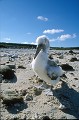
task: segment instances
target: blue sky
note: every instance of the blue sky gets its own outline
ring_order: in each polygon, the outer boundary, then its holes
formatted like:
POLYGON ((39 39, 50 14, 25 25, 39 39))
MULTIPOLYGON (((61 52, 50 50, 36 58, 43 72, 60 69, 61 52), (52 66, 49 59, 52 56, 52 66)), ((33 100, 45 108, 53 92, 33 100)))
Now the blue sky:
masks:
POLYGON ((1 36, 0 39, 1 42, 24 43, 30 43, 32 44, 36 42, 36 38, 41 35, 46 35, 50 40, 50 46, 59 47, 79 47, 79 0, 0 0, 0 25, 1 27, 0 32, 1 36))

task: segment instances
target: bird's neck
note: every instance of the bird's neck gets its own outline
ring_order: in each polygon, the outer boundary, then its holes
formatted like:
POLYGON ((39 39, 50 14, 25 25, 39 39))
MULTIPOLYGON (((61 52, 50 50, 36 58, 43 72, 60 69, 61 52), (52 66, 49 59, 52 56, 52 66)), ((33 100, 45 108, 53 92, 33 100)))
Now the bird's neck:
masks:
POLYGON ((47 50, 41 50, 38 56, 42 56, 42 58, 47 58, 48 56, 47 50))
POLYGON ((42 49, 41 51, 47 54, 48 50, 49 49, 42 49))

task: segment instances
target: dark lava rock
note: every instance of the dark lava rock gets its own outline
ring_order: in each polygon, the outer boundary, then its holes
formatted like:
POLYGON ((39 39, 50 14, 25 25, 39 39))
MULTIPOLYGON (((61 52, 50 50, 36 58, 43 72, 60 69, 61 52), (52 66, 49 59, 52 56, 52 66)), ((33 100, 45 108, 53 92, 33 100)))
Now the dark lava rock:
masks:
POLYGON ((59 65, 61 66, 63 70, 68 71, 73 71, 74 70, 73 67, 66 63, 66 64, 59 65))
POLYGON ((34 93, 37 97, 38 96, 42 93, 42 90, 40 89, 34 88, 34 93))
POLYGON ((8 105, 6 106, 20 102, 23 102, 23 97, 19 95, 19 94, 14 91, 5 91, 7 92, 3 92, 2 96, 1 94, 1 99, 3 100, 3 104, 8 105))
POLYGON ((28 57, 29 60, 31 60, 31 57, 28 57))
POLYGON ((16 67, 16 65, 14 64, 5 64, 8 66, 12 69, 15 69, 16 67))
POLYGON ((27 90, 20 90, 20 94, 23 96, 25 96, 27 94, 27 90))
POLYGON ((79 60, 75 57, 74 57, 70 59, 70 62, 78 61, 79 60))
POLYGON ((64 73, 61 77, 67 78, 67 77, 64 73))
POLYGON ((0 68, 0 74, 2 74, 4 79, 13 79, 14 77, 14 72, 9 66, 5 65, 1 65, 0 68))
MULTIPOLYGON (((25 109, 28 108, 27 102, 26 104, 24 101, 23 96, 20 95, 19 92, 13 91, 7 90, 9 91, 4 91, 1 96, 2 101, 2 105, 3 103, 6 110, 7 109, 8 112, 12 114, 16 114, 25 109)), ((13 120, 13 119, 12 118, 12 120, 13 120)))
POLYGON ((51 53, 49 56, 49 59, 53 59, 53 55, 51 53))
POLYGON ((0 73, 0 83, 2 83, 3 77, 2 73, 1 75, 0 73))
POLYGON ((24 66, 20 65, 17 67, 21 69, 26 69, 24 66))
POLYGON ((41 119, 44 120, 52 120, 47 116, 45 116, 41 119))
POLYGON ((76 80, 78 80, 78 78, 73 78, 76 80))
POLYGON ((74 53, 71 49, 69 52, 69 53, 73 54, 74 53))

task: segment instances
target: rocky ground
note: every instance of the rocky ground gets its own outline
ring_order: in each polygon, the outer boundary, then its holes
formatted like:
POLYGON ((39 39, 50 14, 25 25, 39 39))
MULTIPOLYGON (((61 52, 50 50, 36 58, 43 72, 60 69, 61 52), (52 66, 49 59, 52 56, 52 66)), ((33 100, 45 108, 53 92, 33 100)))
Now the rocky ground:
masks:
POLYGON ((53 59, 61 66, 65 73, 64 74, 60 81, 53 89, 53 96, 49 96, 45 95, 43 90, 38 89, 33 86, 36 85, 42 84, 43 81, 38 78, 40 77, 36 77, 35 74, 32 69, 30 64, 33 58, 34 54, 36 50, 34 49, 1 49, 0 52, 0 56, 1 60, 0 65, 0 86, 1 98, 0 96, 1 102, 1 106, 0 104, 1 110, 1 120, 30 120, 34 119, 38 120, 38 119, 42 120, 62 119, 79 119, 79 51, 77 50, 70 51, 68 50, 49 50, 49 56, 52 60, 53 59))

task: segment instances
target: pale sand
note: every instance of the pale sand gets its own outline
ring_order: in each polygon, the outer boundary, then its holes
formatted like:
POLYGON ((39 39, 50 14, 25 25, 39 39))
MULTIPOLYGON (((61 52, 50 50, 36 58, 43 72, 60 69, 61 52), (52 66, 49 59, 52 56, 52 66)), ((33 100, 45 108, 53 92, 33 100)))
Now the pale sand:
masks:
MULTIPOLYGON (((4 91, 11 90, 12 92, 12 90, 20 92, 24 90, 26 91, 26 96, 27 98, 27 94, 33 97, 33 100, 25 100, 25 102, 26 102, 28 107, 23 109, 17 113, 13 112, 7 110, 3 104, 1 106, 1 120, 13 120, 16 118, 20 119, 19 120, 37 119, 42 119, 44 115, 45 116, 49 116, 49 118, 54 119, 74 119, 79 118, 79 61, 71 62, 70 61, 71 57, 77 57, 75 58, 79 59, 79 51, 72 50, 77 54, 69 54, 69 50, 50 50, 49 53, 50 55, 51 53, 54 59, 58 59, 59 63, 60 64, 67 63, 73 67, 74 69, 74 71, 65 71, 65 76, 66 74, 67 78, 62 78, 63 82, 64 80, 65 82, 62 86, 62 82, 61 81, 55 86, 54 87, 54 96, 46 96, 42 91, 38 91, 39 93, 39 94, 34 92, 36 92, 33 86, 33 85, 37 85, 41 84, 36 77, 30 65, 31 62, 33 58, 34 54, 36 50, 34 49, 1 49, 0 52, 1 60, 1 64, 7 64, 8 60, 9 61, 7 55, 10 54, 18 54, 18 58, 16 58, 14 62, 9 62, 9 65, 10 64, 14 64, 16 65, 15 74, 17 79, 15 81, 14 79, 12 83, 0 83, 1 85, 1 90, 2 94, 4 91), (62 104, 66 105, 67 109, 62 110, 60 109, 59 108, 60 104, 62 104), (62 51, 64 54, 64 55, 63 59, 59 58, 60 55, 57 53, 61 53, 62 51), (27 69, 19 69, 18 66, 21 65, 25 67, 27 69)), ((25 99, 25 95, 24 98, 25 99)))

